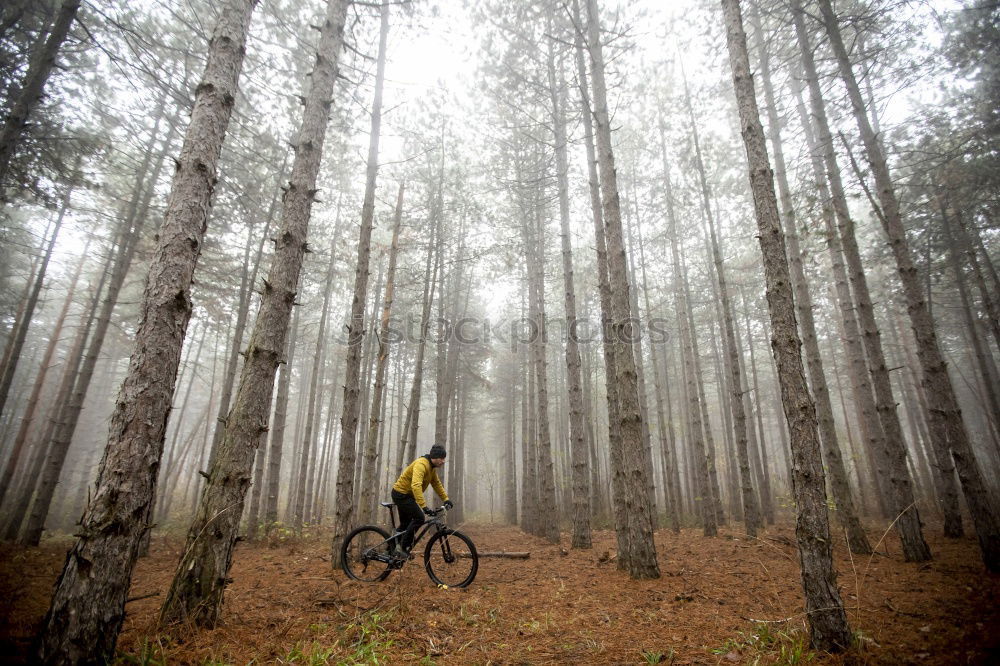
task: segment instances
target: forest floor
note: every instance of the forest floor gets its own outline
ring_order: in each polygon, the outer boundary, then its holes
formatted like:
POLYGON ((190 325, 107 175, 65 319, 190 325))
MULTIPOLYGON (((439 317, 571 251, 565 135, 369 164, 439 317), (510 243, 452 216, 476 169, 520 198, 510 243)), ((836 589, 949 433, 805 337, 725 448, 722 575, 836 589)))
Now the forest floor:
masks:
MULTIPOLYGON (((733 527, 721 531, 719 538, 705 538, 695 529, 656 532, 661 579, 635 582, 616 568, 614 532, 595 531, 593 550, 571 550, 567 533, 556 546, 511 527, 463 525, 481 551, 530 551, 530 560, 482 558, 476 581, 467 589, 439 589, 428 579, 419 557, 382 583, 361 584, 331 570, 327 532, 302 538, 238 544, 221 623, 214 631, 177 626, 156 629, 157 613, 179 557, 181 539, 154 539, 152 554, 137 564, 116 664, 407 664, 599 664, 912 663, 917 664, 1000 663, 1000 577, 986 574, 974 539, 945 540, 932 525, 926 530, 935 560, 922 564, 904 563, 894 534, 884 536, 877 556, 852 559, 839 538, 835 553, 840 586, 857 645, 845 658, 808 650, 793 525, 772 526, 758 540, 748 540, 733 527)), ((31 636, 44 614, 69 541, 52 538, 36 549, 0 548, 0 663, 31 663, 26 654, 31 636)))

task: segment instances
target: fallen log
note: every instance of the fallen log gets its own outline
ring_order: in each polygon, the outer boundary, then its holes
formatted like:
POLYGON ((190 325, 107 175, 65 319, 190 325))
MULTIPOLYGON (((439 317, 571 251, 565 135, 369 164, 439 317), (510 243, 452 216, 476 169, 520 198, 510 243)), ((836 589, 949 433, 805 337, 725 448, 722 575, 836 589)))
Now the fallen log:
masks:
MULTIPOLYGON (((511 552, 502 551, 498 552, 479 552, 478 554, 479 558, 488 557, 514 559, 528 559, 530 556, 530 552, 511 552)), ((471 557, 468 553, 461 553, 460 557, 468 558, 471 557)))

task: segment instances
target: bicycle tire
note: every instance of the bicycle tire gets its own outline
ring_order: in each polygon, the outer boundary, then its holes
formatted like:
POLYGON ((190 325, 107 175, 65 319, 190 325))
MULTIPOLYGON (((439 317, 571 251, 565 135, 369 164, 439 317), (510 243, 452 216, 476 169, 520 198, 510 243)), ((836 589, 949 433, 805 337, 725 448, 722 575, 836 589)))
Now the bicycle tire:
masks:
POLYGON ((365 525, 355 529, 345 538, 341 550, 341 564, 346 575, 351 579, 363 582, 378 582, 384 580, 392 571, 389 561, 388 545, 384 542, 390 538, 388 533, 382 528, 372 525, 365 525))
POLYGON ((455 530, 447 529, 434 534, 429 541, 424 554, 425 568, 432 581, 439 585, 461 588, 473 583, 478 570, 478 554, 474 544, 469 537, 455 530))

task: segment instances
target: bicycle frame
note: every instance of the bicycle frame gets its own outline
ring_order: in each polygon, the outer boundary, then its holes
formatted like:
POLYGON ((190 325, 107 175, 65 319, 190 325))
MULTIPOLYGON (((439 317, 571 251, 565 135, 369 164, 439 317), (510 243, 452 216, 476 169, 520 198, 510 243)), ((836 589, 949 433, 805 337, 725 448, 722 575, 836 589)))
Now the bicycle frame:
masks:
MULTIPOLYGON (((447 510, 442 507, 437 509, 435 515, 426 517, 424 522, 415 530, 412 542, 410 546, 410 552, 414 552, 418 544, 427 533, 433 528, 437 532, 442 531, 447 528, 441 519, 447 510)), ((399 528, 396 516, 396 508, 395 504, 383 501, 382 505, 389 509, 392 526, 394 531, 399 528)), ((396 538, 395 534, 376 545, 386 544, 396 538)))

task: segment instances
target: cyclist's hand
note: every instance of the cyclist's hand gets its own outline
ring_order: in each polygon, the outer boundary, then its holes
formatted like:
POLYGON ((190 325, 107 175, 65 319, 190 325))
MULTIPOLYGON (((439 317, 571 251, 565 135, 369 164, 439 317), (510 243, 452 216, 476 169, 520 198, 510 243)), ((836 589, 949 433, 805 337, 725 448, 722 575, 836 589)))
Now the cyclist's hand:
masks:
POLYGON ((426 506, 422 508, 425 515, 431 516, 435 515, 435 514, 434 510, 429 507, 426 506))
POLYGON ((444 508, 448 510, 449 510, 453 509, 454 505, 454 503, 450 500, 446 500, 443 504, 444 508))

